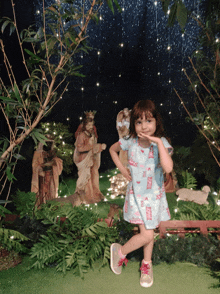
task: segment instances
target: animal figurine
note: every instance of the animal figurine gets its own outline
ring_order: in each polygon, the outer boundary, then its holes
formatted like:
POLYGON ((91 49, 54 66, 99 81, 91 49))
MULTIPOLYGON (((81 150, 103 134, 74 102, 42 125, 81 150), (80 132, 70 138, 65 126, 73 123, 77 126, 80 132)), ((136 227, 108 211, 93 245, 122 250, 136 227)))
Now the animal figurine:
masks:
POLYGON ((182 188, 176 191, 176 195, 178 195, 178 199, 176 200, 191 201, 201 205, 204 204, 208 204, 207 198, 209 193, 211 190, 209 186, 204 186, 202 190, 201 191, 188 189, 186 188, 182 188))

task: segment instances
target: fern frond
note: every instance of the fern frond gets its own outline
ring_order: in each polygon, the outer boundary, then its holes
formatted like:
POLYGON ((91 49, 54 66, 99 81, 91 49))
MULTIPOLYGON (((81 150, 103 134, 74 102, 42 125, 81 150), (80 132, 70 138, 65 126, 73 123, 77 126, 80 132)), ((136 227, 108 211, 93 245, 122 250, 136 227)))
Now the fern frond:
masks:
POLYGON ((194 189, 196 189, 197 185, 197 181, 195 177, 190 173, 186 170, 187 171, 182 171, 182 179, 180 181, 181 188, 194 189))
POLYGON ((19 242, 24 241, 26 241, 30 239, 28 238, 19 232, 18 231, 2 228, 0 228, 0 242, 3 247, 10 251, 11 250, 13 249, 14 250, 17 252, 26 252, 27 250, 27 249, 24 245, 19 242))

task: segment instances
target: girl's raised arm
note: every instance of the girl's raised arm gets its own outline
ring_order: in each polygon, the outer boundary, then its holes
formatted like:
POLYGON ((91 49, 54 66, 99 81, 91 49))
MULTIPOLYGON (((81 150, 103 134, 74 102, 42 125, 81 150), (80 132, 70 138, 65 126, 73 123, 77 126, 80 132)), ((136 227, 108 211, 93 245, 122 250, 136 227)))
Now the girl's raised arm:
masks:
POLYGON ((160 139, 158 143, 157 142, 159 152, 160 162, 163 169, 166 173, 171 173, 173 169, 173 161, 171 157, 171 154, 170 156, 166 147, 165 149, 165 147, 161 139, 160 139))
POLYGON ((139 136, 143 138, 147 138, 151 141, 157 144, 159 153, 160 161, 160 163, 165 173, 171 173, 173 169, 173 161, 171 157, 168 152, 167 148, 164 145, 161 139, 157 137, 151 136, 144 134, 141 133, 139 136))

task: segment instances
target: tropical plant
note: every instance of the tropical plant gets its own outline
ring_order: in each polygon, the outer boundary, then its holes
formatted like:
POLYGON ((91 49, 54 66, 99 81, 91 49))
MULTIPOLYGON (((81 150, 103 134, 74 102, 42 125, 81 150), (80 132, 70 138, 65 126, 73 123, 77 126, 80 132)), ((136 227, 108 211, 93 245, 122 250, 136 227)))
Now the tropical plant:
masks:
POLYGON ((171 236, 164 239, 159 239, 155 242, 152 256, 152 260, 154 264, 158 264, 162 262, 173 263, 178 261, 183 262, 189 262, 195 264, 199 266, 205 266, 209 265, 210 266, 214 264, 217 257, 219 257, 219 240, 212 236, 204 237, 206 236, 192 236, 189 238, 179 238, 176 236, 171 236))
MULTIPOLYGON (((89 48, 86 42, 88 26, 91 20, 98 21, 98 13, 104 1, 94 0, 88 1, 88 5, 76 6, 75 0, 57 0, 49 7, 45 7, 44 0, 42 0, 43 9, 41 26, 35 32, 35 26, 31 26, 19 33, 16 17, 14 0, 11 0, 13 15, 13 19, 3 16, 1 30, 2 34, 16 35, 21 50, 22 62, 21 66, 26 70, 27 78, 20 83, 18 82, 19 77, 15 75, 13 68, 5 50, 3 39, 0 39, 0 45, 3 56, 4 64, 7 74, 6 82, 0 77, 0 107, 7 124, 9 136, 0 138, 0 167, 2 187, 0 193, 2 193, 8 180, 10 181, 6 199, 8 199, 12 182, 16 179, 13 175, 17 160, 22 158, 20 155, 20 147, 25 138, 30 136, 36 141, 44 142, 45 137, 40 130, 36 128, 38 124, 51 110, 59 101, 68 89, 68 85, 70 81, 70 77, 82 77, 81 68, 75 60, 81 51, 88 53, 89 48)), ((117 0, 106 0, 109 7, 114 12, 113 2, 119 8, 117 0)))
MULTIPOLYGON (((28 239, 28 238, 19 232, 16 231, 11 229, 5 228, 3 224, 6 214, 11 214, 11 212, 7 209, 1 205, 0 206, 0 221, 1 219, 0 226, 0 249, 1 247, 8 250, 9 251, 13 250, 17 252, 26 252, 27 250, 26 246, 21 242, 29 240, 28 239)), ((5 201, 2 201, 1 199, 0 204, 5 204, 5 201)))
POLYGON ((178 183, 180 187, 180 188, 195 189, 196 189, 197 183, 197 181, 195 177, 190 173, 186 170, 187 171, 182 171, 181 175, 182 176, 178 178, 178 183))
POLYGON ((173 0, 175 1, 167 0, 161 0, 162 4, 162 7, 165 14, 168 14, 168 26, 173 26, 175 22, 176 20, 180 26, 183 31, 184 29, 190 12, 185 5, 182 0, 173 0))
POLYGON ((192 66, 192 74, 188 74, 184 68, 184 72, 190 84, 190 89, 194 94, 194 110, 189 109, 181 96, 176 89, 174 89, 188 115, 189 119, 195 124, 198 129, 200 134, 204 137, 211 153, 217 164, 220 168, 220 118, 219 114, 220 110, 220 95, 219 91, 220 71, 220 55, 219 51, 220 47, 220 38, 219 34, 220 24, 220 1, 211 0, 207 2, 207 7, 204 19, 191 15, 197 23, 201 30, 198 49, 196 49, 192 57, 189 58, 192 66))
POLYGON ((27 252, 27 250, 26 246, 22 244, 23 241, 27 241, 28 239, 28 238, 19 232, 14 230, 8 229, 7 229, 0 227, 0 241, 1 247, 8 250, 9 251, 13 250, 17 252, 27 252))
POLYGON ((0 221, 2 217, 5 217, 5 214, 11 214, 11 212, 3 206, 2 205, 2 204, 6 204, 6 201, 2 200, 0 200, 0 221))
POLYGON ((55 264, 57 271, 60 271, 64 273, 68 270, 73 269, 73 273, 82 277, 94 263, 98 259, 102 258, 102 266, 108 263, 110 244, 115 241, 117 234, 116 230, 113 228, 108 228, 106 222, 97 222, 97 215, 92 212, 88 207, 74 207, 70 204, 61 205, 52 202, 49 204, 42 205, 42 208, 36 216, 44 220, 41 222, 48 225, 47 234, 42 236, 38 243, 34 244, 30 252, 33 263, 31 267, 40 269, 50 264, 55 264))
POLYGON ((178 202, 177 208, 176 210, 175 219, 184 220, 219 220, 220 218, 220 207, 217 203, 214 196, 210 193, 207 199, 209 203, 210 204, 205 204, 201 205, 193 202, 179 201, 178 202))
POLYGON ((18 190, 17 190, 15 195, 13 197, 13 203, 15 204, 17 213, 21 216, 19 217, 22 218, 25 216, 33 217, 34 215, 34 211, 37 209, 35 205, 36 201, 36 194, 32 192, 26 192, 18 190))

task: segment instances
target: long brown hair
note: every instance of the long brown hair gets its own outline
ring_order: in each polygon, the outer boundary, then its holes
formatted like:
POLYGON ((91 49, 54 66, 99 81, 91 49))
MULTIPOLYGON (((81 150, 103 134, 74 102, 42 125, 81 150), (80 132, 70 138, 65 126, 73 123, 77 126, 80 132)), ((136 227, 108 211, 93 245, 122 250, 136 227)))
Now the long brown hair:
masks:
POLYGON ((135 123, 137 119, 142 118, 143 114, 145 114, 145 118, 149 118, 153 116, 156 120, 156 131, 154 135, 154 136, 159 137, 165 136, 164 135, 164 130, 161 116, 156 107, 153 101, 149 100, 139 100, 134 106, 131 112, 130 125, 130 136, 132 137, 136 137, 137 135, 135 129, 135 123))

